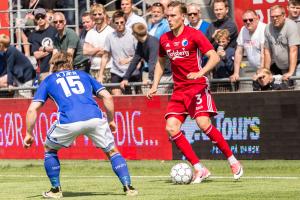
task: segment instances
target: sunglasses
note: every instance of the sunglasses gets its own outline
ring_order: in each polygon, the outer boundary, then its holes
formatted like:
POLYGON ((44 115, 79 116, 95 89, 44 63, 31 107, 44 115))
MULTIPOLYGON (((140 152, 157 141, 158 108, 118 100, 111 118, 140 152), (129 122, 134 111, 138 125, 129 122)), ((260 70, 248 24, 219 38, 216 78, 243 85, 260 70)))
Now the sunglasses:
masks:
POLYGON ((56 20, 58 21, 53 21, 54 24, 63 24, 64 22, 64 20, 56 20))
POLYGON ((117 25, 122 25, 126 22, 122 21, 120 22, 113 22, 117 25))
POLYGON ((252 18, 248 18, 250 19, 243 19, 243 22, 246 23, 249 21, 251 23, 255 20, 252 18))
POLYGON ((163 7, 163 5, 162 4, 157 2, 157 3, 152 4, 152 6, 157 7, 163 7))
POLYGON ((94 13, 93 16, 98 16, 96 15, 101 16, 104 14, 100 13, 94 13))
POLYGON ((199 14, 197 13, 189 13, 186 15, 190 16, 194 15, 195 16, 199 14))
POLYGON ((35 20, 39 21, 37 20, 41 19, 45 19, 46 15, 38 14, 40 15, 36 15, 35 18, 35 20))

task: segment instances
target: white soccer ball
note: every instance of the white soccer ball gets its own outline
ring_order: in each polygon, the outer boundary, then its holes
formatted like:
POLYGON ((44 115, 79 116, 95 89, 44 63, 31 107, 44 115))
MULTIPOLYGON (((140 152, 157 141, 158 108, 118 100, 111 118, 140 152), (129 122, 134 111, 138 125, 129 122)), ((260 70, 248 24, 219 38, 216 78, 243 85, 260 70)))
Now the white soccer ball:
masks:
POLYGON ((193 175, 193 171, 191 167, 186 163, 179 163, 175 165, 171 168, 170 177, 171 175, 171 181, 175 184, 189 184, 191 182, 193 175))

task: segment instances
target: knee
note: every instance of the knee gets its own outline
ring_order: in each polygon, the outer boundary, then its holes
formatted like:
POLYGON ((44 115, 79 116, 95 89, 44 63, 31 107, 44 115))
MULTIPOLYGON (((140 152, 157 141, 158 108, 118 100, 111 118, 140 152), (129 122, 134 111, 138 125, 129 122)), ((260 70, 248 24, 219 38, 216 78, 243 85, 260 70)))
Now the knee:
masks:
POLYGON ((197 120, 198 127, 203 131, 207 130, 207 129, 211 124, 211 122, 209 118, 202 118, 204 119, 197 120))
POLYGON ((166 132, 171 136, 176 135, 180 130, 181 129, 177 126, 173 124, 167 124, 165 128, 166 132))

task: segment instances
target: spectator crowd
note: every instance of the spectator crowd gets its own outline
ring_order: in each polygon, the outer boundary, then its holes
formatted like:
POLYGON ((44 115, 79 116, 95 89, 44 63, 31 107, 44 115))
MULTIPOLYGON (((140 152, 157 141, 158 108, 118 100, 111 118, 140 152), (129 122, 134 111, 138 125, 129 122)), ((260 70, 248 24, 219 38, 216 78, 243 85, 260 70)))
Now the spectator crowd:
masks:
MULTIPOLYGON (((150 86, 154 76, 154 70, 158 63, 159 40, 162 35, 170 30, 166 15, 167 6, 170 1, 162 0, 151 5, 145 18, 138 15, 134 10, 133 0, 121 0, 120 10, 116 10, 110 17, 103 5, 96 1, 93 2, 89 11, 84 12, 80 10, 80 14, 82 25, 79 35, 72 29, 67 26, 72 17, 69 12, 58 12, 54 11, 59 5, 59 1, 34 1, 22 1, 22 8, 31 10, 24 16, 24 20, 16 20, 16 25, 25 24, 24 28, 16 30, 15 37, 21 37, 22 45, 21 52, 17 46, 11 44, 11 39, 4 34, 0 34, 0 88, 25 88, 36 86, 50 74, 52 69, 49 61, 53 55, 60 51, 66 52, 73 56, 73 68, 85 71, 101 83, 114 83, 119 86, 110 88, 110 92, 114 95, 146 93, 145 87, 138 86, 132 87, 128 86, 130 82, 142 82, 144 86, 150 86)), ((208 76, 215 79, 226 78, 230 81, 211 84, 212 91, 229 91, 237 89, 244 90, 275 90, 299 88, 300 81, 291 80, 291 76, 300 76, 300 0, 289 0, 287 8, 275 4, 270 9, 270 23, 266 24, 260 21, 258 14, 253 10, 249 9, 244 11, 241 17, 244 25, 239 31, 235 22, 229 15, 229 8, 228 0, 213 0, 212 9, 216 20, 203 20, 201 13, 200 5, 193 3, 187 5, 187 10, 185 24, 202 32, 209 40, 220 58, 220 62, 208 76), (241 77, 250 77, 254 79, 247 84, 239 81, 241 77), (247 73, 242 73, 242 66, 246 59, 248 68, 247 73)), ((161 82, 172 82, 170 61, 166 58, 165 69, 161 82)), ((33 93, 29 90, 18 90, 14 96, 31 97, 33 93)), ((171 90, 170 86, 164 85, 157 91, 162 94, 167 93, 171 90)), ((201 66, 205 65, 207 59, 204 55, 201 60, 201 66)))

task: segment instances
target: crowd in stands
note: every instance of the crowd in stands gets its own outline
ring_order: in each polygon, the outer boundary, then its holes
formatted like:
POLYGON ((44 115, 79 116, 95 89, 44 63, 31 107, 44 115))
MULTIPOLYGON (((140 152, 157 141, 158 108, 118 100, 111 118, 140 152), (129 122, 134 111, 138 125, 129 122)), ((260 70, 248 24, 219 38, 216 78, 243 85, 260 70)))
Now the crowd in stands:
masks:
MULTIPOLYGON (((58 8, 69 8, 74 0, 67 1, 26 0, 22 2, 22 9, 30 9, 23 17, 23 20, 16 20, 16 25, 23 25, 23 29, 16 29, 16 37, 21 37, 22 44, 22 52, 17 49, 18 46, 11 45, 10 38, 4 34, 0 35, 0 87, 5 88, 38 86, 39 82, 45 79, 51 72, 49 61, 54 54, 59 51, 64 51, 73 55, 73 64, 75 69, 86 71, 100 83, 118 83, 119 87, 114 87, 110 90, 113 95, 145 93, 144 88, 137 86, 133 88, 127 86, 131 82, 142 82, 146 85, 150 85, 153 80, 153 74, 158 61, 159 40, 162 35, 170 30, 166 16, 167 5, 171 0, 161 0, 155 3, 148 9, 149 14, 145 19, 134 12, 132 0, 121 0, 120 9, 116 5, 114 14, 110 17, 102 4, 108 3, 104 1, 93 1, 89 11, 80 10, 82 28, 79 35, 71 28, 67 27, 70 21, 74 21, 74 12, 67 11, 61 12, 52 11, 58 8)), ((231 81, 224 83, 218 83, 211 86, 212 91, 232 91, 239 87, 239 79, 244 76, 254 78, 249 84, 253 90, 275 90, 299 87, 300 83, 289 78, 295 75, 300 76, 300 53, 299 49, 300 41, 300 0, 289 0, 287 10, 281 6, 277 5, 270 7, 270 24, 264 24, 254 10, 245 10, 241 17, 244 25, 239 31, 235 22, 229 15, 229 9, 228 0, 213 0, 212 9, 216 19, 206 20, 202 19, 200 6, 194 3, 188 4, 185 24, 200 31, 210 40, 221 60, 209 76, 214 79, 227 78, 231 81), (241 66, 246 57, 248 67, 252 70, 246 74, 241 75, 241 66)), ((170 61, 166 60, 165 70, 161 82, 172 82, 170 61)), ((25 90, 20 90, 17 95, 25 97, 31 97, 32 93, 25 90)), ((170 86, 164 86, 158 93, 167 93, 171 90, 170 86)), ((87 2, 79 0, 80 9, 87 2)), ((207 58, 203 57, 200 64, 204 66, 207 58)))

